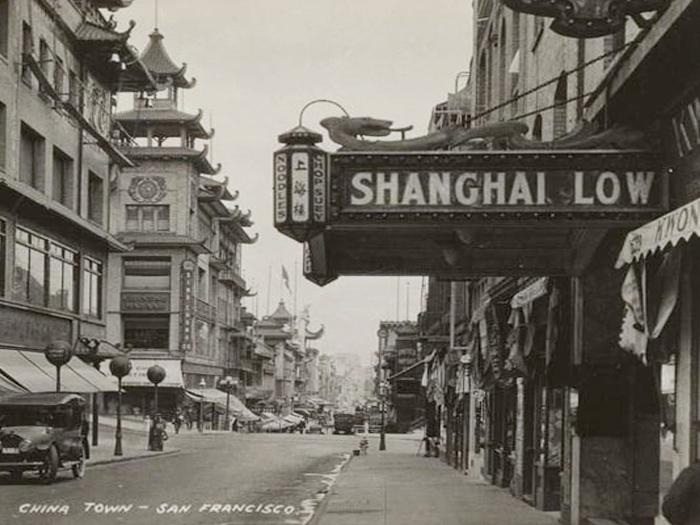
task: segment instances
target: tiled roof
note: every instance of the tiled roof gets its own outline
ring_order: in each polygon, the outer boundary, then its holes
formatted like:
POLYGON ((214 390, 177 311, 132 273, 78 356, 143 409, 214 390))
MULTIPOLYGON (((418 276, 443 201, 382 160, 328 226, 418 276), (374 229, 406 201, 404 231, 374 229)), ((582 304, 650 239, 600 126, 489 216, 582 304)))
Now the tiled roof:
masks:
POLYGON ((188 82, 184 77, 186 69, 186 64, 178 65, 171 59, 163 43, 164 36, 156 28, 149 36, 149 42, 141 56, 141 59, 151 73, 158 77, 172 79, 176 87, 191 87, 194 82, 188 82))
POLYGON ((89 41, 125 42, 129 36, 130 30, 123 33, 117 32, 109 28, 95 24, 91 22, 85 21, 78 27, 75 34, 78 40, 89 41))

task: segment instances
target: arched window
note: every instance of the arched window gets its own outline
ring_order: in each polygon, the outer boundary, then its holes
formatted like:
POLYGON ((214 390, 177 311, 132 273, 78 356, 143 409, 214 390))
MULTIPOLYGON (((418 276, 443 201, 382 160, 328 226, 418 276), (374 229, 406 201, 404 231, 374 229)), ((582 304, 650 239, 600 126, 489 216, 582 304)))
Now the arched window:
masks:
POLYGON ((542 116, 538 114, 535 117, 532 129, 532 139, 538 141, 542 141, 542 116))
POLYGON ((565 134, 567 130, 567 106, 566 102, 568 97, 568 85, 566 73, 562 73, 560 76, 556 86, 554 97, 553 121, 552 125, 553 133, 553 138, 559 137, 565 134))

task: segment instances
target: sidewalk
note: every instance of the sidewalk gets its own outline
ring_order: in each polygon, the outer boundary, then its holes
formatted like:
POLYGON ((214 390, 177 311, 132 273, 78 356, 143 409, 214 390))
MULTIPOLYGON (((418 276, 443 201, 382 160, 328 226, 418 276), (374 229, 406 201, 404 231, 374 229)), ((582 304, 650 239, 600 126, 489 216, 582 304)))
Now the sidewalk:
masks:
POLYGON ((126 461, 178 453, 179 449, 174 446, 169 440, 165 442, 163 451, 147 451, 147 436, 145 432, 138 432, 130 430, 123 430, 122 437, 122 456, 114 456, 115 438, 115 430, 113 427, 100 425, 99 438, 99 446, 90 446, 90 458, 87 463, 87 467, 126 461))
POLYGON ((415 455, 420 441, 387 435, 387 451, 378 452, 376 440, 370 440, 369 456, 354 456, 341 474, 312 522, 316 525, 531 525, 554 525, 558 523, 554 517, 539 511, 514 498, 504 490, 465 476, 436 458, 427 458, 415 455))

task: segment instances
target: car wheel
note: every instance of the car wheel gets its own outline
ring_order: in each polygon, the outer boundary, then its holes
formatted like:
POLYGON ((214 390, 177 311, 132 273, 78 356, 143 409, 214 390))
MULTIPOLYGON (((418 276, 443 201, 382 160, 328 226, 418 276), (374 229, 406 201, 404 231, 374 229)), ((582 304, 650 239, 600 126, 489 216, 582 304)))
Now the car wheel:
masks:
POLYGON ((86 463, 86 452, 85 447, 83 444, 81 447, 81 454, 78 462, 71 466, 72 472, 75 478, 83 478, 85 473, 86 463))
POLYGON ((44 459, 44 463, 39 470, 39 476, 42 482, 48 484, 52 483, 56 478, 59 462, 59 457, 55 446, 51 446, 47 452, 44 459))

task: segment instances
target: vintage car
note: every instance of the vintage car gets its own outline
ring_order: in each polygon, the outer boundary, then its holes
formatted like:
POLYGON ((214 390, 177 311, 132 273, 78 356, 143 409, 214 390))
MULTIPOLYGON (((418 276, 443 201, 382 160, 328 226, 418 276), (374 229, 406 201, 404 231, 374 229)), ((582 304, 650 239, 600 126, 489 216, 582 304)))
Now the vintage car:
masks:
POLYGON ((361 415, 346 413, 337 413, 333 415, 334 425, 334 434, 338 434, 342 433, 347 434, 354 434, 356 431, 356 426, 361 426, 363 422, 363 419, 361 415))
POLYGON ((86 403, 81 395, 69 393, 23 393, 0 396, 0 471, 9 472, 12 480, 19 480, 25 471, 34 471, 44 483, 54 482, 59 469, 71 469, 74 477, 79 478, 84 475, 86 461, 89 457, 88 426, 85 413, 86 403))

